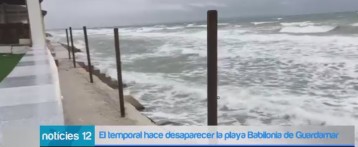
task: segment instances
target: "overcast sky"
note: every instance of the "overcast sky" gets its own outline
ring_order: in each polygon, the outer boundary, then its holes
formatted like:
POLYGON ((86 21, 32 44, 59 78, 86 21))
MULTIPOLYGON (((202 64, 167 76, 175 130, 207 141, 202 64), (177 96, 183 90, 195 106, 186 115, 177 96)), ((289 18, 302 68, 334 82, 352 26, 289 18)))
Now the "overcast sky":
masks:
POLYGON ((348 11, 358 11, 358 0, 44 0, 42 4, 42 8, 48 11, 45 21, 47 29, 59 28, 63 28, 71 26, 76 27, 80 27, 84 25, 91 27, 109 26, 132 25, 167 22, 176 22, 198 20, 205 20, 207 9, 218 9, 220 17, 241 17, 252 16, 275 15, 289 15, 313 13, 335 12, 348 11))

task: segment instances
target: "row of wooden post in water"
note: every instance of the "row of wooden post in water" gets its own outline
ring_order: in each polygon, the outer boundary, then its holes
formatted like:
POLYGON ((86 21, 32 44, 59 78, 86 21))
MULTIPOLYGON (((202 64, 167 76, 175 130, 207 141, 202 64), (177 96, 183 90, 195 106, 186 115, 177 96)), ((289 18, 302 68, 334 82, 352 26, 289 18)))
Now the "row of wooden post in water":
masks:
MULTIPOLYGON (((207 123, 209 126, 218 125, 217 116, 217 102, 218 98, 217 87, 218 82, 217 69, 217 58, 218 54, 217 50, 218 42, 217 44, 218 36, 217 38, 218 24, 218 14, 216 10, 209 10, 207 13, 207 113, 207 123)), ((121 117, 125 117, 124 99, 122 78, 121 57, 120 49, 118 28, 114 28, 114 44, 116 56, 117 73, 117 77, 119 97, 120 109, 121 117)), ((72 28, 70 26, 69 29, 66 29, 66 33, 68 50, 68 58, 73 60, 73 65, 76 69, 76 64, 75 49, 74 45, 73 40, 72 28), (70 57, 72 52, 72 58, 70 57)), ((87 66, 91 83, 93 83, 93 67, 91 64, 91 60, 88 42, 87 28, 84 25, 83 29, 87 58, 87 66)))

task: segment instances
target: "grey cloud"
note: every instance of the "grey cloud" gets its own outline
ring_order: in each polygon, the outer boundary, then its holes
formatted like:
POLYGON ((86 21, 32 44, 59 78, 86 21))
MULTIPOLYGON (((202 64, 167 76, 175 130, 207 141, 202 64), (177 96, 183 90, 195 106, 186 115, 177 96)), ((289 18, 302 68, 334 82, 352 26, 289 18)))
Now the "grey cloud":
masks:
POLYGON ((45 22, 48 29, 53 28, 64 28, 69 26, 78 27, 85 25, 91 27, 108 26, 129 25, 168 22, 189 21, 205 19, 207 9, 215 9, 219 10, 220 17, 236 17, 274 15, 289 15, 313 13, 333 12, 344 11, 353 11, 358 10, 358 0, 45 0, 42 5, 43 9, 48 10, 48 14, 45 18, 45 22))

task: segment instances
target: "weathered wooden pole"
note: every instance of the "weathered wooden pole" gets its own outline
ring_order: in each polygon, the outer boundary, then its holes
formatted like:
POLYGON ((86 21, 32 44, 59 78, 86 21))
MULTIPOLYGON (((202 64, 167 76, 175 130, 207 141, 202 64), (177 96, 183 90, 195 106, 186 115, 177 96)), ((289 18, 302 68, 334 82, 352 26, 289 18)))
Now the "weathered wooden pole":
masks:
POLYGON ((72 56, 74 68, 76 68, 76 60, 74 47, 73 38, 72 32, 72 28, 70 26, 69 30, 70 28, 70 34, 71 46, 72 56))
POLYGON ((218 124, 217 119, 217 96, 218 98, 217 89, 218 80, 217 75, 217 45, 218 47, 217 38, 217 32, 218 14, 216 10, 209 10, 207 13, 207 77, 207 98, 208 96, 207 104, 208 110, 207 108, 208 114, 208 124, 209 126, 213 126, 218 124))
POLYGON ((120 50, 119 39, 118 28, 114 28, 114 32, 115 48, 116 56, 117 74, 118 87, 119 97, 120 109, 121 113, 121 117, 125 117, 124 99, 123 90, 122 77, 121 60, 120 50))
POLYGON ((88 63, 87 65, 90 78, 90 82, 93 83, 93 77, 92 73, 93 69, 92 68, 90 54, 88 40, 87 31, 86 26, 83 26, 84 36, 86 47, 87 59, 88 63))
POLYGON ((70 49, 69 38, 68 33, 68 29, 66 29, 66 33, 67 47, 69 59, 71 59, 70 49))

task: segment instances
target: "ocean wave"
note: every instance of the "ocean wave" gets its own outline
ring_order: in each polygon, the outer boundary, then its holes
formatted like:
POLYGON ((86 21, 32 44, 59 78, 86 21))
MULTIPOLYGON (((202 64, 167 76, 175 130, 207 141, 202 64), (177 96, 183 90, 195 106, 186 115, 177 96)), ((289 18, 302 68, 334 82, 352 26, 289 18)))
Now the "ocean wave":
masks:
POLYGON ((310 21, 305 21, 301 22, 290 22, 280 23, 280 24, 282 27, 279 32, 284 33, 324 33, 329 32, 337 28, 338 28, 338 26, 328 25, 322 25, 314 23, 310 21))
POLYGON ((197 27, 207 27, 207 25, 205 24, 201 25, 197 25, 197 27))
POLYGON ((165 29, 162 27, 141 27, 143 28, 139 28, 135 31, 140 32, 146 32, 159 31, 165 29))
POLYGON ((356 27, 358 27, 358 23, 355 23, 351 24, 351 26, 356 27))
POLYGON ((229 23, 218 23, 219 26, 224 26, 229 25, 229 23))
POLYGON ((324 33, 329 32, 337 28, 337 26, 311 26, 299 27, 291 26, 289 27, 283 27, 280 31, 280 32, 285 33, 324 33))
POLYGON ((250 22, 255 25, 269 24, 276 23, 276 21, 269 21, 267 22, 250 22))
POLYGON ((312 26, 316 24, 309 21, 305 21, 303 22, 289 22, 279 23, 283 26, 297 26, 299 27, 312 26))
POLYGON ((194 27, 196 25, 194 24, 189 24, 185 27, 194 27))
MULTIPOLYGON (((108 29, 106 28, 104 29, 88 29, 88 35, 96 35, 109 34, 113 34, 113 30, 112 29, 108 29)), ((123 30, 123 29, 119 29, 121 33, 123 30)))
MULTIPOLYGON (((356 99, 357 91, 354 79, 358 78, 358 67, 356 58, 357 36, 336 34, 316 35, 295 35, 289 33, 308 33, 326 32, 334 29, 334 33, 344 31, 350 32, 357 27, 343 25, 338 27, 309 22, 280 23, 276 25, 251 28, 234 28, 234 24, 230 24, 229 27, 218 31, 220 52, 219 56, 220 78, 220 90, 218 94, 221 98, 218 102, 220 123, 224 125, 341 125, 357 124, 356 110, 357 106, 356 99), (279 29, 265 33, 260 33, 255 30, 276 27, 279 29), (338 97, 332 101, 331 96, 338 97), (288 33, 278 33, 278 31, 288 33)), ((161 27, 148 26, 145 33, 137 32, 137 27, 126 28, 121 31, 129 31, 123 35, 123 62, 126 66, 123 71, 123 79, 125 83, 135 83, 126 89, 143 103, 147 109, 143 112, 155 120, 169 120, 188 125, 205 125, 206 111, 206 92, 204 83, 206 70, 206 31, 197 24, 186 24, 161 27), (169 31, 153 31, 153 29, 180 29, 181 26, 189 30, 169 31), (182 60, 174 61, 174 57, 189 57, 182 60), (180 62, 185 63, 185 66, 175 65, 180 62), (186 67, 178 72, 172 72, 182 67, 186 67), (147 42, 158 45, 149 46, 147 42), (163 71, 155 70, 159 66, 163 71), (142 48, 147 48, 143 53, 142 48), (165 58, 171 60, 159 60, 165 58), (189 27, 199 27, 194 29, 189 27)), ((100 41, 107 39, 100 36, 93 36, 93 49, 94 53, 99 52, 105 55, 97 56, 93 54, 93 64, 114 78, 116 77, 115 60, 100 41)), ((107 38, 108 50, 113 51, 112 38, 107 38)), ((104 29, 96 32, 114 34, 112 29, 104 29)), ((64 34, 61 30, 62 41, 66 41, 64 34)), ((80 48, 81 42, 75 42, 75 46, 80 48)), ((82 31, 78 34, 83 37, 82 31)))
POLYGON ((81 40, 75 40, 74 45, 77 49, 79 49, 83 51, 84 50, 86 46, 85 47, 85 42, 81 40))
POLYGON ((200 28, 207 27, 207 25, 205 24, 198 25, 196 24, 189 24, 185 27, 190 28, 200 28))
POLYGON ((163 28, 168 26, 165 25, 155 25, 154 27, 159 28, 163 28))
MULTIPOLYGON (((205 28, 208 26, 205 24, 188 24, 186 25, 178 25, 172 26, 158 25, 149 27, 145 27, 133 28, 131 29, 134 30, 136 32, 151 32, 165 30, 173 30, 189 28, 205 28)), ((225 26, 229 25, 229 23, 218 23, 219 26, 225 26)))
POLYGON ((184 29, 186 27, 182 26, 173 26, 171 27, 166 27, 166 29, 171 30, 184 29))

